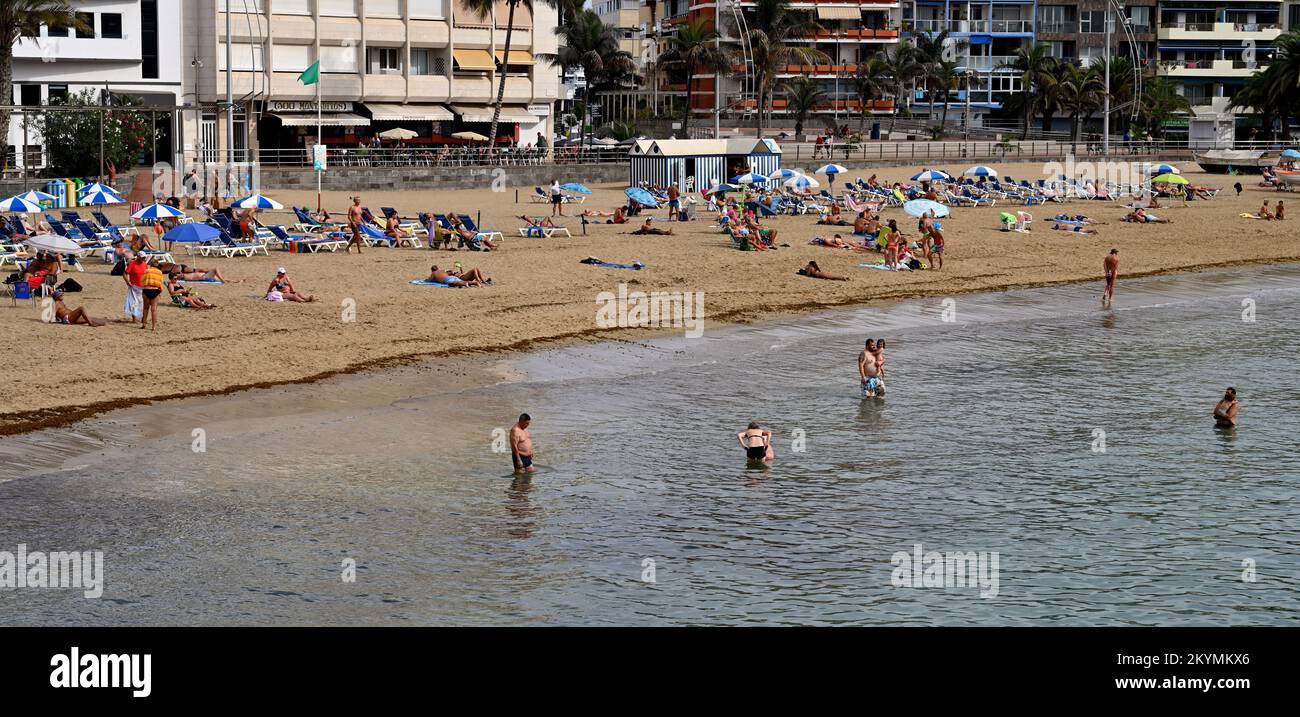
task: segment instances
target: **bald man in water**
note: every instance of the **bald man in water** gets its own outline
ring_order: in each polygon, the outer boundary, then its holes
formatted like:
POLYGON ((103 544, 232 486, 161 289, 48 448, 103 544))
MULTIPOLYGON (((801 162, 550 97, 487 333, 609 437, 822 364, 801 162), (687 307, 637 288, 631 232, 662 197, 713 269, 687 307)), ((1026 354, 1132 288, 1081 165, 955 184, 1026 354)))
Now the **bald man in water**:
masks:
POLYGON ((1217 426, 1222 427, 1235 427, 1238 405, 1235 388, 1233 387, 1228 387, 1222 400, 1216 404, 1214 411, 1214 416, 1217 426))
POLYGON ((1117 248, 1113 248, 1104 260, 1103 265, 1106 283, 1102 301, 1103 308, 1108 308, 1113 301, 1114 289, 1118 271, 1119 262, 1118 255, 1119 251, 1117 248))

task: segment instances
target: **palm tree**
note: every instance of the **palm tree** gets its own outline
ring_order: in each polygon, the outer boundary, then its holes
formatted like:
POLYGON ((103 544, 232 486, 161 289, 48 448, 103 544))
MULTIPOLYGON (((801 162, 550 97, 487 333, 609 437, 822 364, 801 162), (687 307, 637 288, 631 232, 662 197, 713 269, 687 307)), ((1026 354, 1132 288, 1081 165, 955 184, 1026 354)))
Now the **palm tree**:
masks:
MULTIPOLYGON (((956 57, 954 53, 963 49, 968 45, 968 41, 951 39, 948 30, 944 30, 937 33, 917 33, 915 39, 915 48, 914 59, 921 67, 921 79, 923 86, 923 93, 932 114, 933 102, 929 90, 929 82, 933 77, 930 71, 940 63, 956 57)), ((958 63, 954 62, 952 66, 956 67, 958 63)))
POLYGON ((1070 114, 1072 142, 1078 143, 1080 133, 1081 117, 1090 114, 1101 107, 1105 91, 1104 82, 1095 65, 1085 69, 1077 63, 1059 63, 1057 70, 1057 84, 1058 92, 1057 101, 1062 109, 1070 114))
MULTIPOLYGON (((1002 64, 999 68, 1016 70, 1020 73, 1021 83, 1021 92, 1012 96, 1022 113, 1023 127, 1021 139, 1026 140, 1036 110, 1051 104, 1033 100, 1035 93, 1039 91, 1044 79, 1051 77, 1057 61, 1050 53, 1050 46, 1045 43, 1037 43, 1030 47, 1017 49, 1011 62, 1002 64)), ((1046 121, 1050 121, 1050 115, 1046 121)))
POLYGON ((950 102, 950 92, 958 87, 962 74, 958 71, 960 67, 956 61, 940 60, 931 65, 924 76, 928 85, 932 80, 937 90, 942 93, 943 109, 940 126, 945 128, 950 102))
POLYGON ((691 114, 691 102, 696 74, 726 70, 731 64, 730 54, 718 44, 720 36, 715 27, 711 18, 700 17, 679 28, 676 34, 670 38, 668 50, 660 57, 660 65, 667 67, 683 67, 687 74, 687 104, 683 125, 683 135, 685 137, 691 114))
POLYGON ((808 15, 791 11, 788 0, 756 0, 753 8, 745 11, 745 28, 737 28, 737 33, 747 31, 752 63, 744 72, 753 76, 757 90, 756 127, 758 138, 763 136, 765 111, 774 78, 784 66, 791 64, 813 64, 830 60, 827 54, 814 48, 790 44, 794 40, 820 28, 808 15))
POLYGON ((582 67, 584 74, 583 104, 584 126, 588 123, 593 89, 598 86, 611 85, 631 75, 634 67, 633 58, 627 51, 620 49, 620 37, 618 31, 612 26, 604 24, 599 15, 588 9, 584 9, 573 18, 573 23, 554 29, 561 41, 557 53, 538 54, 541 59, 555 63, 566 69, 582 67))
MULTIPOLYGON (((42 25, 86 31, 92 29, 75 14, 72 5, 65 0, 0 0, 0 88, 11 94, 13 85, 13 49, 20 41, 38 37, 42 25)), ((0 113, 0 138, 8 138, 12 113, 4 111, 0 113)))
POLYGON ((884 50, 879 56, 885 67, 886 74, 890 79, 895 100, 893 113, 889 130, 891 135, 898 119, 901 101, 906 93, 907 84, 920 68, 915 58, 915 50, 909 41, 903 40, 891 49, 884 50))
POLYGON ((815 81, 807 77, 801 77, 791 82, 784 83, 781 88, 786 97, 789 109, 795 116, 795 136, 802 135, 803 125, 809 114, 825 102, 827 95, 826 91, 815 81))
MULTIPOLYGON (((513 26, 516 10, 520 4, 525 5, 531 13, 533 6, 532 0, 506 0, 508 7, 507 27, 501 59, 498 63, 498 85, 489 135, 489 150, 495 145, 503 102, 512 42, 513 26)), ((491 16, 497 0, 460 0, 465 8, 477 15, 481 20, 491 16)), ((554 8, 560 0, 546 0, 554 8)))
POLYGON ((858 64, 855 74, 851 79, 854 88, 859 97, 861 104, 860 129, 865 131, 865 125, 870 103, 875 99, 888 91, 892 81, 889 75, 889 66, 881 57, 876 56, 858 64))
MULTIPOLYGON (((1176 113, 1190 113, 1192 108, 1190 103, 1185 97, 1178 93, 1174 83, 1166 78, 1157 77, 1144 80, 1143 94, 1139 108, 1139 116, 1145 125, 1155 133, 1159 133, 1166 120, 1176 113)), ((1244 91, 1238 91, 1238 96, 1244 91)), ((1271 119, 1267 126, 1271 126, 1271 119)))

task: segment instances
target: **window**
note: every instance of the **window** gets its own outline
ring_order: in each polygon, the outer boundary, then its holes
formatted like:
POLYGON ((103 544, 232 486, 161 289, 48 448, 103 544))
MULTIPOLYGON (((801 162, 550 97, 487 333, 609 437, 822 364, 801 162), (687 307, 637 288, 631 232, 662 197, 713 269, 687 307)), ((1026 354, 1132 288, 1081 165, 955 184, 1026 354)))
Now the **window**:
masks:
MULTIPOLYGON (((236 42, 231 44, 231 53, 232 70, 237 71, 244 71, 261 72, 264 68, 264 46, 236 42)), ((217 46, 218 60, 218 70, 223 72, 226 68, 226 48, 224 43, 218 42, 217 46)))
POLYGON ((76 38, 95 38, 95 19, 93 13, 76 13, 77 19, 86 26, 76 30, 76 38))
POLYGON ((411 18, 416 19, 445 19, 445 7, 444 0, 408 0, 408 10, 411 18))
POLYGON ((119 13, 101 13, 100 18, 100 34, 101 38, 120 39, 123 37, 122 30, 122 15, 119 13))
POLYGON ((69 34, 67 26, 53 25, 47 26, 47 37, 68 37, 69 34))
POLYGON ((142 0, 140 5, 141 21, 141 71, 143 79, 158 79, 160 75, 159 50, 159 33, 157 0, 142 0))
POLYGON ((359 72, 358 61, 358 48, 354 46, 350 47, 335 47, 323 46, 320 51, 321 72, 330 73, 355 73, 359 72))
POLYGON ((401 52, 400 48, 369 48, 369 74, 400 74, 402 70, 402 65, 400 56, 401 52))
POLYGON ((66 100, 69 94, 69 86, 65 84, 58 85, 52 84, 48 88, 48 101, 52 104, 57 100, 66 100))
POLYGON ((318 0, 320 14, 324 16, 347 17, 356 17, 356 5, 355 0, 318 0))
POLYGON ((441 75, 445 75, 447 72, 447 61, 445 56, 439 55, 434 59, 434 74, 441 75))
POLYGON ((428 75, 432 74, 432 61, 431 54, 433 51, 427 48, 414 48, 411 50, 410 71, 410 75, 428 75))
POLYGON ((1102 11, 1086 11, 1080 13, 1080 32, 1085 33, 1105 33, 1105 20, 1106 12, 1102 11))
POLYGON ((401 9, 399 0, 367 0, 365 7, 366 15, 374 17, 401 17, 401 9))
POLYGON ((18 104, 25 106, 38 106, 42 104, 41 99, 41 86, 38 84, 21 84, 19 87, 19 99, 18 104))
POLYGON ((1152 8, 1148 6, 1130 6, 1128 10, 1129 26, 1136 32, 1151 32, 1151 14, 1152 8))
POLYGON ((307 15, 312 15, 311 0, 277 0, 274 4, 274 12, 278 14, 307 15))

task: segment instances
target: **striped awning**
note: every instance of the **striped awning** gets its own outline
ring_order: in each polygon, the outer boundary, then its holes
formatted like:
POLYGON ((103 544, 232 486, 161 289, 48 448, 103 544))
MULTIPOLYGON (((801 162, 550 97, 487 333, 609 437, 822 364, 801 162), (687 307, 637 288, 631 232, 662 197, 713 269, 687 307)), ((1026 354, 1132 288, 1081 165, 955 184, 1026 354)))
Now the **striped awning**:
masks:
MULTIPOLYGON (((319 119, 319 125, 334 127, 338 126, 345 127, 366 126, 370 125, 370 120, 352 113, 331 113, 321 115, 319 119)), ((316 126, 319 118, 314 114, 281 114, 271 113, 280 120, 283 126, 293 127, 316 126)))
POLYGON ((495 64, 492 54, 483 49, 455 49, 452 54, 456 68, 465 71, 491 71, 495 69, 495 64))
POLYGON ((449 121, 454 118, 452 112, 442 105, 414 105, 366 103, 366 108, 371 112, 373 121, 449 121))
POLYGON ((509 65, 533 65, 535 62, 533 54, 525 50, 510 50, 509 62, 505 62, 504 51, 498 49, 495 53, 497 60, 509 65))
POLYGON ((837 20, 861 20, 861 11, 856 5, 851 7, 835 6, 818 6, 816 9, 818 19, 837 20))
MULTIPOLYGON (((451 110, 461 117, 463 122, 491 122, 494 110, 493 105, 451 105, 451 110)), ((500 122, 531 124, 541 119, 528 111, 526 107, 515 105, 503 105, 501 109, 500 122)))

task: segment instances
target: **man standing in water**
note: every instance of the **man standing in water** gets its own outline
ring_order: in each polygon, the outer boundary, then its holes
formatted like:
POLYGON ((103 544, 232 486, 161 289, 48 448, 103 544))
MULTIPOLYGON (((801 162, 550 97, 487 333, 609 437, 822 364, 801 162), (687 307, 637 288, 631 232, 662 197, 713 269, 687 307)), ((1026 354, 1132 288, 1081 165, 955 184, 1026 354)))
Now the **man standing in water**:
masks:
POLYGON ((877 348, 875 340, 868 339, 862 352, 859 357, 858 362, 863 398, 884 397, 884 386, 881 380, 879 360, 877 356, 877 348))
POLYGON ((533 472, 533 448, 530 435, 528 431, 531 419, 529 415, 525 413, 520 415, 518 421, 510 430, 510 443, 514 470, 516 474, 533 472))
POLYGON ((362 248, 362 237, 361 228, 363 220, 363 213, 361 205, 361 196, 354 196, 352 205, 348 210, 347 217, 349 228, 351 233, 351 237, 344 253, 349 253, 354 243, 360 255, 362 248))
POLYGON ((1238 405, 1235 388, 1233 387, 1228 387, 1222 400, 1216 406, 1214 410, 1214 418, 1218 427, 1235 427, 1238 409, 1238 405))
POLYGON ((747 462, 752 464, 761 463, 766 464, 771 462, 774 458, 774 451, 771 444, 771 432, 766 429, 761 429, 757 422, 751 422, 746 430, 737 434, 739 442, 746 450, 747 462))
POLYGON ((1118 257, 1119 249, 1113 248, 1104 260, 1103 267, 1106 282, 1102 302, 1103 308, 1109 308, 1113 300, 1115 282, 1117 277, 1119 261, 1118 257))

